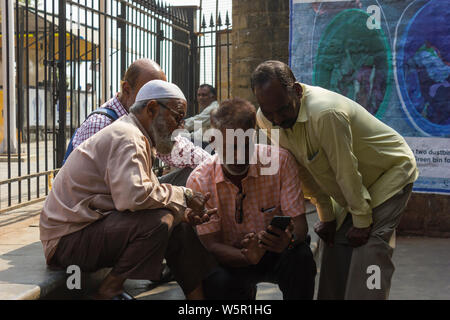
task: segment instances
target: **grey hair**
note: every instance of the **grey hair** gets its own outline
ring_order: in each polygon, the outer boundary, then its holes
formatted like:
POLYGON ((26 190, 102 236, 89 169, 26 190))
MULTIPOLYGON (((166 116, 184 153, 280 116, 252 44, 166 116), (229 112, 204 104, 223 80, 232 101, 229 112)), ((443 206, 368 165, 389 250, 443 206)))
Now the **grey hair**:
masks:
POLYGON ((220 130, 223 129, 237 129, 239 128, 244 129, 248 129, 255 128, 256 124, 256 109, 253 104, 246 100, 236 97, 235 98, 229 99, 223 101, 218 108, 211 112, 210 117, 212 127, 220 130))
POLYGON ((163 99, 151 99, 143 100, 136 102, 130 107, 129 112, 135 114, 140 114, 147 104, 152 100, 159 101, 162 103, 166 104, 172 99, 165 98, 163 99))
POLYGON ((261 86, 273 80, 278 80, 283 87, 287 89, 291 88, 297 80, 288 65, 280 61, 272 60, 268 60, 258 65, 254 71, 251 76, 251 86, 253 93, 256 86, 261 86))

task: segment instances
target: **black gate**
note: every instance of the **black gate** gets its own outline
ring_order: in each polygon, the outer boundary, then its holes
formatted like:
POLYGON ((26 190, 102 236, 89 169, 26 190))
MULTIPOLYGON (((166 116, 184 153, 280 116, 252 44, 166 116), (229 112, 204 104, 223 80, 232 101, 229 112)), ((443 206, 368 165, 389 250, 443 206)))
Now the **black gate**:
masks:
POLYGON ((13 74, 15 81, 5 81, 1 92, 6 93, 8 99, 2 106, 4 132, 1 136, 0 212, 41 200, 48 194, 52 178, 60 168, 68 140, 87 115, 119 91, 120 82, 128 66, 137 58, 150 58, 159 63, 170 81, 180 86, 188 100, 188 114, 193 114, 195 109, 195 92, 199 82, 199 61, 197 43, 197 35, 194 31, 198 7, 171 7, 154 1, 96 0, 3 0, 12 14, 3 16, 6 20, 5 26, 11 28, 4 31, 3 36, 11 45, 2 48, 15 68, 8 70, 8 80, 13 74))

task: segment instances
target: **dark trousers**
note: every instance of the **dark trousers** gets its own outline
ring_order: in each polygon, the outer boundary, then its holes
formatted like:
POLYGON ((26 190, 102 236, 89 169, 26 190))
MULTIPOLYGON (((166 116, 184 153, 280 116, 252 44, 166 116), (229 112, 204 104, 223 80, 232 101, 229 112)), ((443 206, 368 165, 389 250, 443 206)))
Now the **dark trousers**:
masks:
POLYGON ((399 224, 412 192, 413 184, 409 184, 395 195, 380 205, 372 209, 373 223, 369 238, 366 244, 356 248, 350 246, 346 234, 353 225, 351 215, 347 215, 342 225, 336 232, 333 246, 321 245, 322 253, 318 291, 318 300, 381 300, 388 299, 391 285, 391 280, 395 269, 392 259, 394 249, 393 242, 395 242, 395 230, 399 224), (377 265, 380 271, 380 288, 369 288, 368 282, 373 273, 369 268, 377 265))
POLYGON ((203 279, 216 265, 215 260, 203 246, 191 226, 183 222, 173 228, 171 216, 168 210, 162 209, 133 212, 114 212, 81 230, 61 238, 50 264, 65 268, 70 265, 78 265, 82 271, 91 272, 106 267, 112 267, 111 274, 129 279, 136 279, 159 280, 162 268, 162 262, 164 257, 176 280, 187 295, 201 283, 203 279))
POLYGON ((262 282, 269 282, 277 284, 282 292, 284 300, 300 299, 309 300, 313 299, 315 278, 317 272, 315 262, 310 248, 307 243, 302 243, 292 249, 288 249, 280 254, 269 252, 266 253, 258 264, 253 266, 238 268, 226 267, 222 265, 215 268, 207 278, 203 282, 203 287, 206 299, 225 299, 248 300, 254 300, 256 296, 256 284, 262 282))
POLYGON ((158 178, 158 179, 161 184, 166 183, 164 184, 169 184, 177 186, 186 186, 187 179, 188 179, 193 170, 194 169, 187 167, 189 168, 178 168, 169 173, 158 178))

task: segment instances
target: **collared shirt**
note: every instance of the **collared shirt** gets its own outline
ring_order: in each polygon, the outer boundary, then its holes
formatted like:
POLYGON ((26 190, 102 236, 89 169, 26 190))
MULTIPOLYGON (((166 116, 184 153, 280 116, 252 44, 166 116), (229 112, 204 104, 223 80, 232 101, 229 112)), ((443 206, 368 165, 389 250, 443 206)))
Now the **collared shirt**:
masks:
POLYGON ((173 212, 176 224, 180 221, 186 205, 183 188, 166 184, 160 184, 156 176, 151 169, 153 161, 153 150, 150 139, 145 130, 134 115, 130 114, 122 117, 87 140, 74 150, 55 178, 52 189, 46 199, 40 218, 40 236, 48 263, 52 256, 60 238, 82 229, 115 210, 131 212, 146 209, 167 208, 173 212))
MULTIPOLYGON (((77 131, 73 139, 72 143, 74 149, 80 145, 84 141, 102 129, 109 125, 113 122, 110 118, 104 115, 100 114, 93 114, 82 123, 80 127, 77 131)), ((103 108, 109 108, 115 111, 118 117, 119 118, 129 113, 121 103, 118 98, 118 93, 115 96, 101 106, 103 108)))
POLYGON ((171 153, 169 154, 163 154, 157 153, 157 157, 169 166, 179 168, 185 168, 187 167, 194 168, 203 161, 212 157, 210 154, 201 148, 194 145, 190 140, 186 138, 181 135, 179 135, 174 138, 175 143, 171 153))
MULTIPOLYGON (((156 152, 156 156, 164 162, 172 167, 181 168, 189 167, 193 168, 204 160, 210 157, 210 154, 205 151, 201 148, 196 146, 188 139, 182 136, 177 136, 175 139, 175 144, 171 154, 165 155, 156 152)), ((93 114, 85 121, 82 124, 75 134, 72 144, 74 149, 87 139, 114 122, 108 117, 101 114, 93 114)), ((115 111, 119 118, 128 114, 128 112, 118 99, 118 93, 114 97, 102 105, 102 107, 111 109, 115 111)))
POLYGON ((212 111, 213 111, 219 107, 219 103, 216 101, 214 101, 204 109, 198 114, 185 120, 184 128, 191 132, 193 131, 192 138, 193 138, 199 141, 204 141, 209 142, 204 139, 204 135, 205 131, 211 127, 210 119, 210 115, 212 111), (195 122, 200 122, 201 124, 200 128, 196 130, 195 122))
POLYGON ((372 209, 383 203, 398 192, 405 186, 418 178, 418 172, 414 156, 403 137, 394 130, 373 116, 359 104, 341 95, 319 87, 301 84, 303 89, 300 109, 296 123, 291 129, 283 129, 279 127, 273 127, 271 122, 266 119, 259 109, 257 115, 257 121, 259 128, 268 129, 268 136, 274 135, 269 132, 273 128, 279 129, 279 144, 293 153, 298 163, 300 176, 305 194, 317 207, 319 216, 322 221, 330 221, 337 218, 338 228, 342 223, 347 212, 351 213, 354 226, 361 228, 370 226, 372 222, 372 209))
POLYGON ((240 189, 225 177, 217 154, 211 159, 204 162, 195 169, 187 181, 187 187, 202 193, 211 192, 211 197, 206 205, 210 208, 218 208, 218 214, 212 215, 209 222, 197 226, 197 233, 201 235, 220 232, 223 243, 236 247, 240 247, 240 242, 247 233, 254 232, 260 232, 268 227, 274 215, 284 215, 294 217, 305 213, 304 201, 295 159, 285 150, 270 146, 257 144, 254 154, 265 155, 273 153, 273 157, 279 159, 279 166, 274 174, 268 175, 261 174, 263 166, 260 161, 249 166, 248 174, 242 181, 242 193, 246 195, 242 202, 243 208, 243 219, 241 224, 237 223, 235 218, 236 208, 236 199, 240 189), (272 209, 281 208, 281 212, 272 209))

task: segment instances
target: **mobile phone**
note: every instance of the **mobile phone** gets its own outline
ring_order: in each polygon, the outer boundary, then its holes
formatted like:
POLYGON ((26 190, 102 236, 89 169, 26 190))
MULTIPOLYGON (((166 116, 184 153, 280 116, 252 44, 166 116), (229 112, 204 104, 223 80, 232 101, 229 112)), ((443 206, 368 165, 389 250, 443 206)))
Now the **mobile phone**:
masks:
MULTIPOLYGON (((290 223, 291 219, 291 217, 289 216, 274 216, 271 221, 270 225, 279 229, 283 231, 287 228, 290 223)), ((271 233, 268 231, 267 231, 267 232, 271 233)))
MULTIPOLYGON (((291 219, 291 217, 287 216, 274 216, 270 224, 272 226, 282 230, 283 231, 287 228, 290 223, 291 219)), ((266 232, 273 235, 277 236, 279 235, 274 234, 274 233, 267 230, 266 232)), ((265 244, 265 243, 260 240, 260 243, 265 244)))

